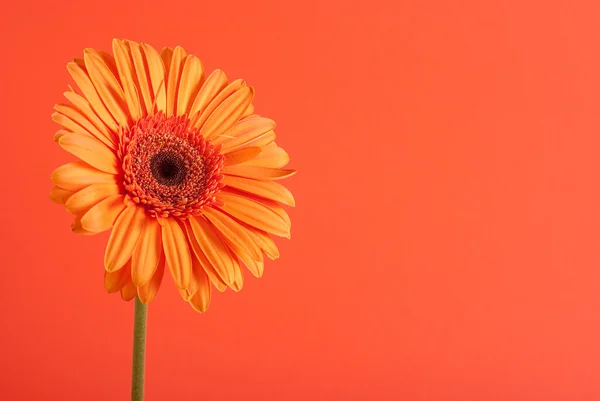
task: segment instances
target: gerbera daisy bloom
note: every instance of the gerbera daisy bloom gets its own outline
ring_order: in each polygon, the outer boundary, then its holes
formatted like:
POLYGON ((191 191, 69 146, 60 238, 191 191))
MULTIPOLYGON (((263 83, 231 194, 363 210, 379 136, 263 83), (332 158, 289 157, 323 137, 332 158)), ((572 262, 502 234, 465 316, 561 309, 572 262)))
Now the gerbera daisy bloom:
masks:
POLYGON ((51 199, 64 206, 74 217, 72 228, 75 233, 89 235, 111 230, 104 258, 105 273, 104 286, 109 293, 120 292, 123 300, 131 300, 137 295, 142 303, 150 303, 156 295, 167 267, 184 300, 200 313, 209 306, 212 285, 221 292, 229 287, 238 292, 243 285, 242 264, 256 277, 263 275, 264 255, 274 260, 280 255, 271 235, 290 238, 290 220, 282 205, 294 206, 294 197, 278 180, 291 176, 296 170, 284 169, 290 160, 288 154, 275 143, 275 122, 254 113, 253 100, 254 90, 241 79, 229 81, 224 72, 218 69, 206 76, 201 61, 180 47, 163 49, 160 53, 147 44, 115 39, 112 44, 113 55, 95 49, 86 49, 83 56, 66 65, 80 92, 71 89, 64 94, 70 104, 57 104, 52 119, 63 127, 53 137, 62 148, 80 159, 57 168, 52 174, 51 199))

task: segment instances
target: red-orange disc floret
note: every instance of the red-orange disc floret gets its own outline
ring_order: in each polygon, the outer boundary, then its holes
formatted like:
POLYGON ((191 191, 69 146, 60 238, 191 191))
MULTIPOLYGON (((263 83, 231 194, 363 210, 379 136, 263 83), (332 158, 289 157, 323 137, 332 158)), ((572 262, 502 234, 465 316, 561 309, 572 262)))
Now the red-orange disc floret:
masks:
POLYGON ((199 130, 191 127, 189 119, 185 116, 167 118, 162 112, 139 120, 130 128, 122 131, 121 136, 120 152, 124 176, 124 188, 134 202, 144 205, 150 215, 165 217, 173 216, 184 219, 191 215, 198 215, 203 207, 216 203, 215 196, 223 186, 221 170, 223 166, 224 157, 219 154, 220 146, 215 147, 200 134, 199 130))

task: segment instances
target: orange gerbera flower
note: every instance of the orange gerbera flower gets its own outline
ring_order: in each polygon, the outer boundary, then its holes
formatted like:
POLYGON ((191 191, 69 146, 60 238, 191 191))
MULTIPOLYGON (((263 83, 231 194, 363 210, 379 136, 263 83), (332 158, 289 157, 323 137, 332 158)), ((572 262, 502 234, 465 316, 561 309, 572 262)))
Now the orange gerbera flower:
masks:
POLYGON ((67 64, 67 68, 82 93, 71 90, 64 93, 70 104, 57 104, 52 119, 63 127, 53 138, 63 148, 81 160, 58 167, 52 174, 53 187, 50 199, 65 206, 75 217, 72 226, 74 232, 87 235, 112 229, 105 253, 105 287, 108 292, 120 292, 123 299, 130 300, 137 295, 142 303, 149 303, 156 295, 167 266, 183 298, 197 311, 204 312, 210 303, 211 284, 221 292, 229 287, 238 292, 242 287, 242 263, 258 278, 263 274, 264 255, 274 260, 280 254, 270 235, 290 238, 290 220, 282 205, 294 206, 294 198, 287 188, 275 181, 291 176, 296 171, 282 168, 289 163, 289 155, 275 143, 274 121, 255 114, 252 102, 255 91, 239 79, 230 82, 223 71, 216 70, 206 77, 200 60, 179 47, 163 49, 161 54, 149 45, 115 39, 112 44, 114 56, 98 50, 86 49, 83 57, 67 64))

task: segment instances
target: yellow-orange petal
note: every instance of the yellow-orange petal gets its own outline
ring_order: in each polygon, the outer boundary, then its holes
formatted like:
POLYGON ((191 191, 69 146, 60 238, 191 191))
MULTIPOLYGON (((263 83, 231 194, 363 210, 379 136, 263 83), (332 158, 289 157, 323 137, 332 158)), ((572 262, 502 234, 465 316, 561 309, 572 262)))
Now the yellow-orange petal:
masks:
POLYGON ((116 154, 104 144, 93 137, 76 133, 69 133, 61 136, 58 142, 63 149, 77 157, 91 166, 110 174, 119 174, 119 164, 116 154))
POLYGON ((251 226, 281 237, 290 237, 290 227, 287 221, 274 211, 263 203, 255 201, 246 197, 223 190, 217 194, 217 200, 223 204, 219 208, 235 218, 251 226))
POLYGON ((120 190, 118 186, 113 184, 93 184, 73 194, 65 203, 65 207, 71 214, 82 215, 99 202, 111 196, 119 194, 120 190))
POLYGON ((222 144, 222 153, 226 153, 231 152, 245 146, 254 146, 255 141, 267 135, 272 132, 276 125, 274 121, 267 118, 257 116, 253 116, 240 121, 220 137, 216 137, 212 141, 215 145, 222 144))
POLYGON ((74 80, 93 109, 99 117, 113 132, 117 132, 118 126, 115 119, 112 116, 102 101, 96 89, 84 67, 76 62, 67 63, 68 70, 74 80))
MULTIPOLYGON (((227 87, 227 77, 222 70, 217 69, 211 73, 201 87, 195 98, 190 110, 189 114, 191 121, 198 121, 214 98, 227 87)), ((207 114, 206 117, 202 122, 209 116, 207 114)), ((199 127, 199 125, 194 125, 195 127, 199 127)))
POLYGON ((269 257, 271 260, 275 260, 279 258, 280 254, 277 246, 271 237, 265 232, 261 230, 257 229, 253 227, 245 226, 255 241, 263 251, 267 257, 269 257))
POLYGON ((119 216, 116 220, 110 235, 106 249, 104 261, 105 269, 110 272, 115 271, 123 267, 126 262, 130 259, 140 237, 141 231, 146 218, 144 208, 136 205, 130 205, 119 216))
MULTIPOLYGON (((96 127, 88 118, 86 114, 82 112, 73 105, 56 104, 54 108, 58 113, 63 115, 75 123, 77 127, 81 127, 81 129, 73 129, 66 127, 72 131, 90 135, 97 139, 110 148, 115 149, 114 145, 103 132, 96 127)), ((53 116, 54 121, 62 125, 61 122, 66 122, 60 119, 58 116, 53 116)), ((69 94, 72 92, 65 92, 64 95, 68 98, 72 98, 76 101, 78 100, 69 94)))
POLYGON ((196 241, 203 253, 214 268, 223 281, 229 285, 235 280, 234 266, 234 262, 231 254, 226 244, 220 238, 213 227, 202 217, 192 217, 188 220, 193 234, 196 241))
POLYGON ((50 198, 54 203, 61 204, 65 204, 65 203, 74 192, 58 187, 59 186, 54 186, 51 190, 50 194, 50 198))
POLYGON ((246 241, 242 244, 238 241, 234 241, 224 235, 220 235, 221 237, 231 250, 239 259, 251 272, 255 277, 261 277, 264 269, 264 260, 262 251, 258 244, 258 243, 245 227, 241 226, 240 223, 236 223, 239 227, 239 229, 245 232, 246 241), (258 257, 252 256, 248 251, 249 248, 256 248, 258 252, 258 257))
POLYGON ((153 101, 158 111, 166 112, 166 84, 165 80, 166 74, 166 69, 163 61, 159 53, 152 47, 146 44, 142 43, 141 46, 143 52, 146 58, 153 96, 153 101))
POLYGON ((104 286, 105 290, 109 293, 114 293, 118 292, 130 281, 131 277, 131 260, 129 260, 123 268, 118 270, 114 272, 110 272, 104 271, 104 286))
POLYGON ((132 282, 133 281, 129 281, 121 290, 121 296, 123 300, 127 301, 131 301, 137 294, 137 290, 135 286, 132 282))
POLYGON ((251 260, 243 260, 244 264, 253 275, 258 278, 262 277, 262 276, 264 272, 264 259, 259 261, 251 260))
POLYGON ((186 232, 191 248, 193 252, 193 257, 200 265, 209 278, 209 279, 217 289, 222 292, 227 288, 227 284, 220 276, 216 270, 212 265, 203 252, 195 238, 193 231, 188 221, 185 225, 186 232))
POLYGON ((108 67, 98 56, 91 53, 85 53, 84 59, 89 76, 97 92, 104 104, 111 114, 121 127, 128 127, 129 121, 124 92, 116 78, 108 67))
POLYGON ((65 130, 61 129, 56 132, 53 137, 53 141, 57 144, 61 137, 72 132, 65 130))
POLYGON ((291 177, 297 172, 296 170, 288 169, 271 168, 254 166, 238 165, 231 166, 226 166, 222 169, 222 173, 235 176, 263 180, 279 180, 291 177))
POLYGON ((262 204, 270 209, 277 214, 286 222, 288 226, 291 226, 291 220, 287 212, 279 203, 266 199, 262 199, 251 196, 248 196, 248 198, 262 203, 262 204))
POLYGON ((82 235, 94 235, 95 233, 90 232, 84 229, 81 223, 81 216, 76 216, 73 221, 71 225, 71 228, 74 233, 82 235))
POLYGON ((117 39, 113 39, 112 45, 114 57, 115 60, 119 78, 121 83, 129 113, 133 120, 136 121, 142 117, 142 113, 141 104, 136 86, 137 77, 136 76, 132 58, 128 46, 121 40, 117 39))
POLYGON ((64 189, 72 191, 78 191, 92 184, 100 183, 117 184, 116 176, 99 170, 82 161, 68 163, 55 169, 51 175, 51 179, 54 184, 64 189))
POLYGON ((276 143, 272 142, 262 148, 262 152, 256 157, 250 160, 242 163, 247 166, 252 166, 274 168, 280 168, 284 167, 289 163, 290 159, 289 155, 287 153, 283 148, 279 147, 276 143))
POLYGON ((92 109, 91 105, 84 97, 73 91, 68 91, 63 94, 73 105, 77 109, 92 123, 95 129, 89 130, 91 134, 111 149, 116 149, 117 138, 115 133, 110 130, 109 128, 92 109))
POLYGON ((176 285, 180 288, 186 288, 189 284, 192 266, 191 254, 186 236, 179 224, 174 218, 165 218, 162 223, 162 242, 167 264, 176 285))
POLYGON ((193 55, 188 55, 184 64, 179 85, 177 100, 176 115, 184 115, 188 113, 197 94, 203 82, 204 74, 204 68, 199 58, 193 55))
POLYGON ((259 155, 262 151, 260 147, 247 147, 228 153, 223 156, 225 156, 224 165, 228 166, 240 164, 251 160, 259 155))
MULTIPOLYGON (((103 62, 108 68, 113 75, 118 79, 118 73, 116 63, 114 57, 110 54, 104 51, 91 48, 85 48, 84 51, 84 55, 89 53, 95 56, 103 62)), ((84 64, 85 66, 85 59, 84 64)))
POLYGON ((247 117, 253 114, 254 114, 254 108, 253 104, 250 104, 247 108, 245 112, 243 113, 242 118, 242 119, 247 117))
POLYGON ((205 208, 203 213, 206 217, 226 240, 234 245, 255 260, 260 260, 261 256, 261 252, 260 249, 244 229, 240 225, 240 224, 224 213, 214 208, 205 208))
POLYGON ((198 283, 198 287, 193 296, 188 300, 193 309, 198 312, 202 313, 206 311, 210 303, 211 295, 211 288, 209 280, 207 275, 203 271, 199 271, 197 278, 198 283))
POLYGON ((132 279, 135 286, 140 287, 149 281, 157 269, 162 251, 162 241, 161 226, 155 218, 146 218, 138 243, 132 255, 132 279))
POLYGON ((126 208, 123 195, 114 195, 116 196, 111 196, 101 201, 91 208, 82 216, 81 221, 82 227, 89 232, 98 233, 108 230, 115 224, 116 220, 124 209, 126 208))
POLYGON ((185 301, 188 302, 198 289, 199 284, 198 277, 199 272, 205 274, 201 265, 197 258, 192 254, 192 272, 188 286, 184 289, 178 288, 180 294, 185 301))
MULTIPOLYGON (((92 136, 86 129, 82 127, 70 118, 63 114, 58 112, 54 112, 51 116, 52 120, 62 126, 66 131, 79 133, 83 135, 92 136)), ((55 136, 54 140, 57 142, 57 138, 55 136)))
POLYGON ((242 270, 238 264, 235 269, 235 277, 231 287, 235 292, 240 292, 243 286, 243 274, 242 270))
POLYGON ((254 89, 249 87, 243 87, 237 91, 223 101, 210 116, 202 127, 200 132, 208 139, 214 138, 223 134, 236 124, 240 119, 246 109, 253 99, 254 95, 254 89))
POLYGON ((151 112, 154 98, 152 94, 150 78, 147 72, 147 63, 144 59, 144 55, 140 44, 132 41, 126 41, 129 47, 131 54, 136 75, 140 90, 140 102, 145 116, 151 112))
MULTIPOLYGON (((170 47, 166 47, 161 50, 160 55, 161 58, 163 62, 165 69, 165 77, 168 77, 173 55, 174 50, 170 47)), ((167 84, 165 81, 165 88, 167 84)))
POLYGON ((153 300, 157 294, 161 284, 164 275, 165 265, 165 256, 163 251, 161 254, 158 265, 155 272, 150 280, 143 285, 138 288, 138 295, 142 303, 147 304, 153 300))
MULTIPOLYGON (((167 117, 173 116, 175 114, 177 102, 177 96, 179 85, 179 83, 185 60, 186 56, 186 52, 181 47, 177 46, 173 51, 170 60, 170 65, 167 72, 167 109, 166 111, 167 117)), ((163 58, 165 60, 165 64, 167 64, 167 60, 163 58)))
POLYGON ((237 79, 228 84, 225 88, 218 93, 216 95, 205 108, 202 113, 197 115, 196 118, 192 119, 192 126, 201 129, 205 124, 210 117, 221 104, 227 99, 238 91, 244 88, 248 89, 245 83, 242 79, 237 79))
POLYGON ((284 186, 277 182, 273 181, 264 181, 248 178, 225 175, 221 182, 229 187, 260 197, 272 200, 293 207, 295 206, 295 200, 292 193, 284 186))

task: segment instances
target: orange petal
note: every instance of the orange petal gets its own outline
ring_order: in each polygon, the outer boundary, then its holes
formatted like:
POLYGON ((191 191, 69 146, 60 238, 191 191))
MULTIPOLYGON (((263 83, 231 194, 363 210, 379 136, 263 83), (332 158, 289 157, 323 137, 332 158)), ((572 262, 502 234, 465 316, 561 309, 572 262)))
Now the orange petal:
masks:
POLYGON ((118 217, 111 232, 106 249, 104 261, 105 269, 110 272, 115 271, 123 267, 126 262, 130 259, 134 249, 139 239, 146 217, 144 208, 133 205, 127 207, 118 217))
MULTIPOLYGON (((207 78, 205 82, 204 82, 195 98, 189 113, 190 118, 194 121, 200 118, 204 113, 208 106, 214 98, 226 88, 228 80, 225 74, 222 70, 216 69, 207 78)), ((202 123, 209 117, 206 114, 206 118, 202 122, 202 123)), ((201 125, 194 125, 195 127, 199 127, 201 125)))
POLYGON ((120 190, 118 186, 113 184, 93 184, 77 192, 70 197, 65 204, 66 210, 73 214, 81 215, 88 211, 88 210, 101 201, 111 196, 119 194, 120 190))
MULTIPOLYGON (((235 224, 239 226, 238 228, 244 232, 247 241, 242 244, 238 241, 229 238, 224 235, 220 235, 232 251, 239 259, 251 272, 255 277, 261 277, 264 269, 263 255, 258 243, 245 227, 241 227, 240 223, 235 222, 235 224), (258 257, 250 255, 252 254, 247 250, 255 247, 258 253, 258 257)), ((236 279, 232 284, 232 288, 236 289, 235 284, 236 279)), ((227 216, 221 213, 223 216, 227 216)), ((237 274, 233 277, 237 277, 237 274)))
POLYGON ((184 115, 188 113, 197 94, 202 84, 204 73, 203 66, 199 58, 193 55, 188 55, 186 59, 183 68, 179 85, 176 112, 177 115, 184 115))
POLYGON ((234 268, 234 262, 231 254, 226 244, 218 236, 214 228, 210 226, 206 220, 202 217, 190 217, 189 223, 195 239, 203 253, 221 278, 228 285, 232 283, 235 277, 234 268))
POLYGON ((274 131, 270 131, 265 134, 255 139, 250 142, 245 143, 239 146, 239 148, 241 148, 249 146, 254 146, 263 148, 268 145, 274 142, 276 138, 276 135, 274 131))
POLYGON ((205 109, 192 120, 192 126, 196 127, 201 129, 209 118, 214 112, 225 100, 238 91, 242 88, 247 87, 242 79, 237 79, 230 83, 222 90, 218 93, 214 97, 207 105, 205 109))
POLYGON ((90 78, 84 68, 75 62, 67 63, 67 67, 74 80, 93 109, 99 117, 113 132, 117 132, 118 127, 115 120, 110 113, 102 101, 90 78))
POLYGON ((72 132, 65 130, 63 130, 61 129, 54 134, 53 139, 54 142, 58 143, 58 142, 62 136, 66 135, 67 134, 72 132))
POLYGON ((119 174, 119 163, 116 155, 104 144, 93 137, 76 133, 70 133, 61 136, 58 142, 61 147, 67 151, 93 167, 108 173, 115 174, 119 174))
POLYGON ((132 279, 137 288, 141 286, 151 279, 157 268, 162 250, 162 241, 161 226, 155 218, 147 218, 143 228, 137 245, 132 255, 132 279))
POLYGON ((223 134, 236 124, 240 119, 246 109, 253 99, 254 95, 254 88, 243 87, 225 99, 215 110, 210 116, 202 127, 200 132, 208 139, 214 138, 223 134))
POLYGON ((140 101, 143 111, 145 111, 144 115, 151 113, 154 98, 151 89, 151 84, 144 57, 140 44, 132 41, 127 41, 132 57, 135 73, 140 90, 140 101))
POLYGON ((289 162, 290 158, 286 151, 273 142, 262 148, 262 152, 256 157, 248 161, 244 162, 244 165, 249 166, 253 166, 273 168, 281 168, 286 166, 289 162))
POLYGON ((147 304, 151 302, 155 297, 159 289, 164 275, 165 265, 165 257, 164 252, 161 251, 159 262, 155 272, 150 280, 145 284, 138 288, 138 295, 142 303, 147 304))
MULTIPOLYGON (((177 46, 172 53, 170 63, 170 67, 168 68, 167 89, 167 117, 173 116, 176 112, 177 98, 179 83, 185 60, 186 56, 186 52, 181 47, 177 46)), ((164 57, 165 63, 167 65, 167 60, 164 57)))
POLYGON ((227 166, 240 164, 251 160, 260 154, 262 150, 260 147, 249 147, 241 149, 225 154, 224 166, 227 166))
POLYGON ((295 200, 291 192, 284 186, 274 181, 263 181, 247 178, 225 175, 221 182, 225 185, 251 194, 257 196, 275 201, 293 207, 295 206, 295 200))
MULTIPOLYGON (((97 50, 92 48, 85 48, 84 51, 84 55, 89 53, 95 56, 101 60, 108 68, 113 75, 118 78, 118 73, 116 63, 114 57, 110 54, 101 50, 97 50)), ((83 60, 85 66, 85 59, 84 61, 83 60)))
POLYGON ((275 260, 279 258, 280 254, 277 246, 271 237, 265 232, 261 230, 253 228, 254 227, 245 226, 255 241, 263 251, 271 260, 275 260))
POLYGON ((222 153, 230 152, 238 149, 246 145, 251 146, 255 146, 253 142, 262 137, 272 132, 276 125, 274 121, 263 117, 254 116, 240 121, 220 137, 216 137, 211 141, 216 145, 223 144, 222 153))
POLYGON ((161 50, 160 55, 161 58, 163 62, 165 69, 165 77, 168 77, 171 64, 173 55, 173 48, 167 47, 166 47, 161 50))
POLYGON ((92 123, 96 130, 89 130, 89 132, 99 140, 112 149, 116 149, 117 137, 109 128, 96 114, 87 100, 80 95, 72 91, 64 92, 64 95, 74 106, 82 114, 92 123))
POLYGON ((223 279, 219 275, 216 270, 212 265, 203 252, 195 238, 195 236, 188 221, 185 225, 186 233, 188 237, 189 242, 194 254, 193 257, 193 265, 198 262, 208 276, 210 280, 217 289, 222 292, 227 288, 227 285, 223 279))
POLYGON ((296 170, 288 169, 271 168, 263 167, 240 165, 235 165, 231 166, 226 166, 222 169, 222 173, 225 174, 261 180, 279 180, 291 177, 297 172, 296 170))
MULTIPOLYGON (((207 274, 201 262, 193 254, 192 259, 192 274, 190 282, 186 289, 178 289, 183 299, 187 302, 192 298, 204 283, 210 287, 210 278, 207 274)), ((226 284, 223 283, 222 286, 223 290, 227 288, 226 284)))
POLYGON ((116 78, 106 64, 97 56, 91 53, 85 53, 84 59, 90 78, 97 92, 104 104, 111 114, 121 127, 127 127, 129 122, 124 92, 116 78))
POLYGON ((176 220, 172 218, 163 219, 162 234, 162 241, 167 263, 176 285, 180 288, 185 288, 189 285, 192 266, 191 255, 186 235, 181 228, 176 220))
POLYGON ((131 301, 137 294, 137 290, 135 286, 133 285, 132 281, 129 281, 121 290, 121 296, 123 300, 127 301, 131 301))
POLYGON ((224 204, 219 208, 235 218, 244 222, 251 226, 281 237, 290 237, 290 226, 284 218, 261 202, 257 202, 246 197, 223 190, 217 194, 217 200, 224 204))
POLYGON ((155 102, 157 110, 164 112, 166 111, 166 90, 165 85, 166 71, 164 63, 158 51, 146 44, 142 43, 141 46, 146 59, 149 73, 153 96, 153 101, 155 102))
POLYGON ((247 117, 253 114, 254 114, 254 107, 251 103, 247 108, 245 112, 243 113, 242 118, 242 119, 247 117))
POLYGON ((54 186, 51 190, 50 194, 50 198, 54 203, 61 204, 65 204, 65 203, 74 192, 72 191, 66 190, 57 186, 54 186))
POLYGON ((188 302, 198 289, 199 282, 197 277, 201 269, 202 274, 205 274, 198 260, 195 256, 192 256, 192 272, 188 286, 184 289, 178 288, 180 294, 185 301, 188 302))
MULTIPOLYGON (((109 138, 111 137, 99 130, 87 117, 84 113, 80 111, 74 106, 61 104, 57 104, 54 108, 58 113, 67 117, 81 128, 76 130, 66 127, 72 131, 90 135, 97 139, 112 149, 116 149, 113 142, 109 138)), ((64 92, 65 96, 68 98, 72 98, 77 101, 74 97, 69 94, 74 92, 64 92)), ((53 116, 54 121, 62 125, 59 116, 53 116)))
POLYGON ((132 58, 128 46, 121 40, 117 39, 113 39, 112 46, 119 78, 123 89, 125 99, 130 115, 135 122, 142 117, 142 113, 140 100, 138 96, 138 91, 136 85, 136 76, 132 58))
POLYGON ((235 278, 233 284, 232 282, 231 288, 236 292, 242 291, 241 290, 243 286, 243 276, 242 269, 237 265, 235 271, 235 278))
POLYGON ((249 260, 243 260, 244 264, 253 275, 258 278, 262 277, 262 276, 264 272, 264 262, 263 260, 259 261, 256 261, 251 259, 249 260))
POLYGON ((104 286, 105 290, 109 293, 114 293, 118 292, 130 281, 131 277, 131 258, 125 265, 124 267, 114 272, 107 272, 105 269, 104 276, 104 286))
POLYGON ((116 195, 107 198, 101 201, 94 206, 82 216, 81 221, 82 227, 89 232, 97 233, 105 231, 112 227, 121 213, 126 207, 123 195, 116 195))
POLYGON ((204 272, 200 270, 198 276, 197 274, 198 287, 193 296, 189 300, 190 305, 198 312, 202 313, 206 311, 210 303, 211 295, 211 288, 210 283, 208 277, 204 272))
POLYGON ((116 176, 96 169, 83 161, 79 161, 66 164, 54 170, 51 176, 51 179, 54 184, 64 189, 72 191, 77 191, 86 187, 92 184, 101 183, 108 183, 116 185, 117 181, 116 176))
POLYGON ((217 209, 209 208, 205 208, 204 213, 206 217, 226 240, 228 244, 233 244, 236 249, 232 249, 239 257, 239 252, 246 254, 257 261, 261 259, 261 253, 260 249, 246 231, 240 225, 240 224, 227 215, 217 209))
POLYGON ((81 223, 81 216, 76 216, 73 221, 71 225, 71 228, 74 233, 82 235, 94 235, 95 233, 90 232, 84 229, 81 223))
MULTIPOLYGON (((51 116, 52 120, 62 126, 66 131, 79 133, 83 135, 91 136, 91 134, 84 128, 78 124, 70 118, 63 114, 58 112, 54 112, 51 116)), ((56 143, 57 141, 56 136, 54 139, 56 143)))
POLYGON ((277 214, 286 222, 288 226, 291 226, 291 220, 287 212, 281 205, 276 202, 266 199, 262 199, 251 196, 248 196, 248 198, 261 203, 266 207, 270 209, 277 214))

